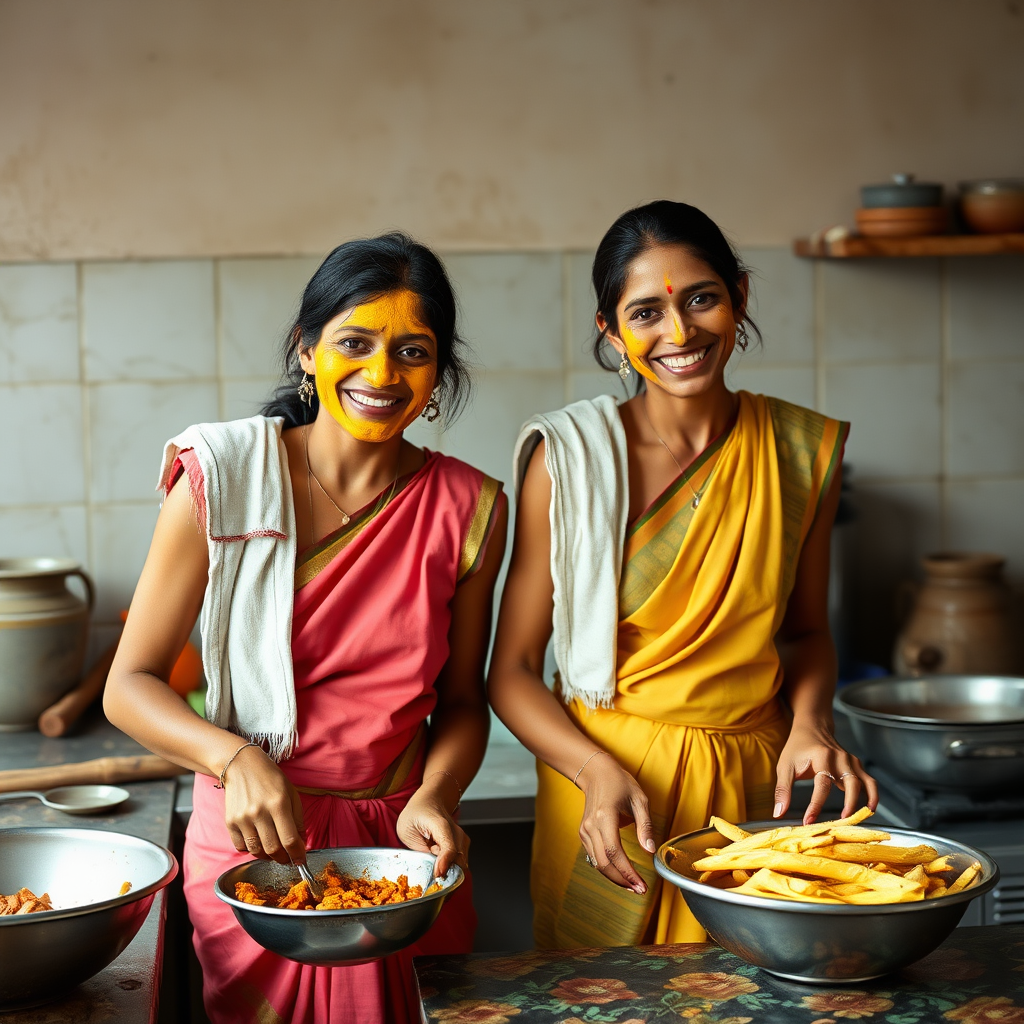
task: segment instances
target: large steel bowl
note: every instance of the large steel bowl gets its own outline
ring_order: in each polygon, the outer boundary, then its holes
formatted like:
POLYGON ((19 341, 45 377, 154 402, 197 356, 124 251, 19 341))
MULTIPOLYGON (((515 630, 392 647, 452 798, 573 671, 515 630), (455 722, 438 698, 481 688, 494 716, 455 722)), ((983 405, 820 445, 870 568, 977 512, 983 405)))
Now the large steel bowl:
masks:
POLYGON ((909 678, 887 677, 855 682, 837 691, 834 707, 848 717, 857 755, 925 788, 992 794, 1008 786, 1024 786, 1024 677, 934 675, 909 678))
MULTIPOLYGON (((919 902, 865 906, 804 903, 739 894, 698 882, 692 863, 705 855, 705 849, 725 847, 730 842, 711 827, 669 840, 658 849, 655 859, 656 872, 679 888, 693 914, 716 942, 745 961, 788 980, 818 984, 844 984, 866 981, 893 972, 922 958, 940 945, 958 924, 970 901, 989 891, 999 879, 998 865, 986 854, 950 840, 910 830, 887 828, 893 845, 914 846, 923 843, 934 847, 940 855, 948 854, 954 866, 951 877, 975 860, 982 864, 981 882, 957 894, 919 902)), ((741 826, 751 832, 799 822, 752 822, 741 826)))
MULTIPOLYGON (((300 880, 294 868, 256 859, 223 873, 215 883, 215 894, 231 907, 240 925, 259 945, 288 959, 318 966, 342 966, 360 964, 385 957, 412 944, 429 930, 445 901, 463 881, 463 871, 454 865, 441 880, 441 890, 403 903, 363 909, 318 911, 287 910, 248 904, 235 899, 235 883, 248 881, 261 888, 270 886, 285 889, 300 880)), ((394 879, 406 874, 411 885, 422 885, 425 891, 432 882, 436 857, 402 848, 346 847, 309 851, 306 860, 313 873, 319 873, 331 860, 344 875, 394 879)))
POLYGON ((0 829, 0 893, 11 894, 26 886, 38 895, 48 891, 55 909, 24 915, 0 916, 0 1011, 19 1009, 56 999, 107 966, 127 947, 145 920, 157 892, 175 878, 179 866, 171 853, 156 844, 130 835, 94 829, 50 827, 0 829), (119 896, 123 882, 131 882, 129 893, 119 896))

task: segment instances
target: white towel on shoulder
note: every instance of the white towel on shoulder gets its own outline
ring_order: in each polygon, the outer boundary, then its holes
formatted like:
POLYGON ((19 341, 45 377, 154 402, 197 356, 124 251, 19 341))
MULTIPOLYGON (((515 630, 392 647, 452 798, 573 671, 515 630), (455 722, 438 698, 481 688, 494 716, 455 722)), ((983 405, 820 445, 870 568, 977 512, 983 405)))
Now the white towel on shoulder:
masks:
POLYGON ((616 643, 619 613, 619 589, 628 513, 628 472, 625 433, 614 397, 605 395, 593 400, 575 402, 564 409, 531 418, 521 429, 513 459, 513 476, 517 498, 531 457, 541 439, 545 441, 545 464, 551 479, 551 573, 554 586, 553 651, 559 674, 563 699, 579 698, 590 708, 613 706, 616 681, 616 643))
POLYGON ((183 449, 193 449, 203 473, 209 562, 209 575, 201 616, 203 662, 207 681, 206 718, 215 724, 264 745, 275 762, 290 757, 297 742, 297 719, 291 647, 291 635, 296 547, 294 512, 286 451, 281 438, 283 419, 257 416, 248 419, 193 425, 165 445, 158 488, 164 491, 176 457, 183 449))

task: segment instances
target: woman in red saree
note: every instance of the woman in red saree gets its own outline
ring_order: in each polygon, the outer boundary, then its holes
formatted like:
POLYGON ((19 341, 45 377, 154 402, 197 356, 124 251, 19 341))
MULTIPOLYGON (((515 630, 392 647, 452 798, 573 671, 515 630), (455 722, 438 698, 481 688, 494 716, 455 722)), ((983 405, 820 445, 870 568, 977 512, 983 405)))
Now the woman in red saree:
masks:
POLYGON ((184 859, 185 889, 204 978, 204 998, 211 1021, 411 1021, 419 1018, 410 963, 416 953, 470 951, 475 923, 468 884, 449 900, 431 931, 415 946, 383 961, 350 968, 313 968, 282 959, 251 941, 212 892, 217 875, 252 855, 301 862, 307 848, 404 845, 437 854, 437 874, 466 859, 468 840, 453 817, 459 798, 479 765, 487 737, 487 714, 482 681, 493 587, 503 552, 506 510, 499 484, 458 460, 413 447, 401 433, 424 409, 455 408, 465 380, 458 358, 453 296, 437 257, 401 235, 339 246, 310 281, 288 343, 289 371, 311 408, 305 416, 281 396, 264 411, 282 417, 194 427, 171 443, 162 482, 168 493, 107 688, 104 707, 113 722, 150 748, 198 772, 184 859), (204 661, 213 697, 202 720, 172 693, 163 681, 203 602, 204 661), (283 686, 269 659, 250 658, 236 646, 237 616, 225 635, 210 607, 227 601, 235 612, 267 609, 248 643, 258 648, 283 625, 293 678, 283 686), (274 593, 281 571, 245 576, 260 549, 272 571, 289 564, 290 615, 283 617, 274 593), (266 433, 270 461, 240 449, 266 433), (275 479, 283 497, 280 522, 271 522, 275 493, 266 489, 275 479), (224 528, 239 517, 259 527, 224 528))

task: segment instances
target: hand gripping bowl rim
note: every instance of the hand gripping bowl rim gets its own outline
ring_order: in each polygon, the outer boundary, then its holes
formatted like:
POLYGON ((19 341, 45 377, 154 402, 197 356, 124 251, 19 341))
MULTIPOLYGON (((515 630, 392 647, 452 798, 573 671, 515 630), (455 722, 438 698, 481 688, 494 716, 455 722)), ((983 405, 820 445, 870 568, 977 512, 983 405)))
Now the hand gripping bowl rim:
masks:
POLYGON ((32 923, 44 920, 50 921, 89 914, 129 904, 153 895, 174 881, 179 871, 179 862, 172 852, 159 844, 135 835, 107 829, 63 826, 26 826, 0 829, 0 838, 18 835, 53 835, 74 840, 83 833, 101 836, 117 836, 120 842, 129 841, 143 847, 150 847, 164 855, 168 862, 168 867, 160 877, 147 885, 110 899, 67 908, 57 908, 24 914, 0 915, 0 928, 32 923))
MULTIPOLYGON (((1001 879, 998 864, 983 851, 944 837, 898 827, 878 826, 891 835, 910 838, 919 843, 954 848, 948 852, 963 854, 982 864, 982 881, 952 895, 901 903, 885 903, 865 905, 818 903, 755 896, 710 886, 673 870, 666 861, 666 854, 674 844, 705 834, 710 838, 722 835, 716 829, 709 827, 682 834, 661 844, 655 855, 654 864, 657 873, 685 893, 690 891, 739 906, 763 908, 792 913, 837 914, 844 916, 867 916, 881 914, 925 912, 939 906, 947 907, 958 903, 970 901, 990 891, 1001 879)), ((785 826, 796 826, 802 824, 798 819, 744 822, 739 827, 750 833, 785 826)))
MULTIPOLYGON (((223 887, 228 876, 253 863, 255 859, 233 866, 219 875, 213 886, 215 895, 230 907, 272 916, 283 916, 289 919, 307 917, 319 920, 324 919, 362 915, 370 913, 396 911, 402 908, 419 905, 453 893, 465 881, 465 874, 459 865, 452 864, 445 875, 433 880, 442 882, 442 888, 417 898, 396 903, 364 907, 324 910, 308 910, 261 906, 241 901, 226 892, 223 887), (453 881, 444 884, 450 876, 453 881)), ((400 848, 393 848, 407 854, 429 858, 432 866, 438 859, 431 854, 400 848)), ((346 851, 354 854, 364 851, 379 852, 383 847, 343 847, 346 851)), ((339 847, 327 847, 307 851, 309 855, 336 851, 339 847)))

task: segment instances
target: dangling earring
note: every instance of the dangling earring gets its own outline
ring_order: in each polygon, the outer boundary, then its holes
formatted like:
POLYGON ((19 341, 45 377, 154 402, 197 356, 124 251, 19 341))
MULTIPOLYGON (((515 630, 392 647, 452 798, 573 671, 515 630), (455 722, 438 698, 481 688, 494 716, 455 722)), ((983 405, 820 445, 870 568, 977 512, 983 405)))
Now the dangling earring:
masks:
POLYGON ((631 366, 625 354, 622 354, 621 360, 617 372, 623 382, 625 382, 631 373, 631 366))
POLYGON ((737 326, 736 331, 736 343, 740 350, 744 352, 746 351, 749 345, 749 339, 745 323, 741 321, 737 326))
POLYGON ((432 423, 440 416, 440 407, 435 396, 436 392, 431 395, 420 415, 430 423, 432 423))
POLYGON ((315 387, 313 381, 304 371, 302 380, 297 387, 297 393, 301 401, 306 404, 311 408, 313 397, 315 393, 315 387))

